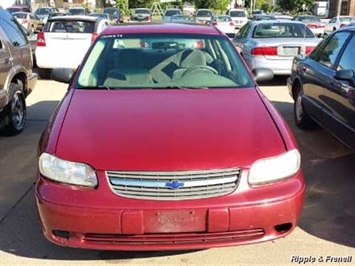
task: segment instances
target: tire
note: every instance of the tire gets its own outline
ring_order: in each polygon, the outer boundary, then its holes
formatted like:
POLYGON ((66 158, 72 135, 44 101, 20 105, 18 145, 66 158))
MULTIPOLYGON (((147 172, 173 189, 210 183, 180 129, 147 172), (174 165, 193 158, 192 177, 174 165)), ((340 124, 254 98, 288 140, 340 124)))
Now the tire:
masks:
POLYGON ((295 96, 296 95, 295 99, 294 108, 294 118, 296 126, 301 129, 314 129, 318 126, 316 122, 310 118, 308 114, 304 110, 302 101, 303 93, 301 87, 296 90, 295 96))
POLYGON ((8 104, 4 109, 5 115, 4 120, 5 118, 5 125, 3 129, 6 135, 15 135, 20 133, 24 129, 26 121, 27 110, 26 109, 26 104, 21 85, 16 84, 11 82, 10 87, 10 91, 15 91, 11 98, 10 102, 8 104))
POLYGON ((38 76, 39 74, 40 79, 50 79, 51 73, 51 69, 37 68, 38 76))

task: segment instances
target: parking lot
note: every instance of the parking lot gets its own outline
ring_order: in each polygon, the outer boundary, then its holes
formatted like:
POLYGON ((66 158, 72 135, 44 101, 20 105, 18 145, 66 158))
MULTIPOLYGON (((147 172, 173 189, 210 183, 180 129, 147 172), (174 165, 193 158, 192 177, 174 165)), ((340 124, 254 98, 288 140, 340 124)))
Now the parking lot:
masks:
POLYGON ((39 138, 53 110, 66 92, 66 85, 48 80, 39 80, 35 90, 27 99, 28 119, 25 131, 14 137, 0 136, 0 236, 0 265, 37 265, 41 264, 52 265, 79 265, 136 264, 152 265, 169 264, 179 265, 183 264, 268 265, 292 265, 306 263, 316 265, 353 265, 355 258, 355 192, 355 155, 324 130, 302 131, 294 126, 292 113, 293 103, 287 91, 285 78, 281 78, 267 84, 261 84, 262 90, 282 114, 298 140, 302 157, 302 166, 306 180, 307 189, 304 207, 297 229, 287 237, 272 242, 243 246, 194 251, 176 252, 129 252, 81 250, 56 246, 45 240, 42 234, 35 205, 34 188, 37 168, 36 151, 39 138))

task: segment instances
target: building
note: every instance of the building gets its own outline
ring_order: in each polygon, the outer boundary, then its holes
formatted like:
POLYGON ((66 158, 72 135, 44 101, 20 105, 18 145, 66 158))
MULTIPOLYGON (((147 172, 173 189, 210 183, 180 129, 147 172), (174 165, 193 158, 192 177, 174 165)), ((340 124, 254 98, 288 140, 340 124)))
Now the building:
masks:
POLYGON ((338 15, 339 4, 339 1, 341 1, 340 4, 340 13, 339 15, 347 15, 355 17, 355 0, 334 0, 330 0, 329 17, 333 17, 338 15))

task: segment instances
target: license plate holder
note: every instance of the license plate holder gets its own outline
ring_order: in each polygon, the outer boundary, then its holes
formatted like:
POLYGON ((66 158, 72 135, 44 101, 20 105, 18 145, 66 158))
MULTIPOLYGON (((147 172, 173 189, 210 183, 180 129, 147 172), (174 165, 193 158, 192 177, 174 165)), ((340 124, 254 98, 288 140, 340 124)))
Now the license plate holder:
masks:
POLYGON ((144 233, 172 233, 195 232, 201 232, 206 231, 206 217, 207 211, 202 209, 203 210, 197 210, 148 210, 144 211, 144 233))
POLYGON ((292 47, 283 46, 285 47, 280 47, 279 52, 278 50, 278 55, 281 56, 295 56, 299 54, 300 52, 300 47, 290 46, 292 47))

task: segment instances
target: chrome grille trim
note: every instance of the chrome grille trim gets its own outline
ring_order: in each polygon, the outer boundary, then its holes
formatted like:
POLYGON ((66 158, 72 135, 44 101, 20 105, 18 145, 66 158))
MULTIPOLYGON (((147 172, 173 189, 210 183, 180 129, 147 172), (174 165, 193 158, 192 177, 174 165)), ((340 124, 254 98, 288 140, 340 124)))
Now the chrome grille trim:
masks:
POLYGON ((230 168, 228 169, 219 169, 196 171, 181 171, 169 172, 165 171, 159 172, 152 172, 106 171, 106 175, 111 189, 116 195, 129 198, 157 200, 181 200, 207 198, 221 196, 231 193, 236 189, 240 174, 240 168, 230 168), (170 182, 179 182, 179 188, 173 189, 166 184, 170 182))

